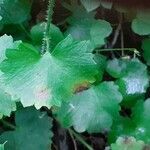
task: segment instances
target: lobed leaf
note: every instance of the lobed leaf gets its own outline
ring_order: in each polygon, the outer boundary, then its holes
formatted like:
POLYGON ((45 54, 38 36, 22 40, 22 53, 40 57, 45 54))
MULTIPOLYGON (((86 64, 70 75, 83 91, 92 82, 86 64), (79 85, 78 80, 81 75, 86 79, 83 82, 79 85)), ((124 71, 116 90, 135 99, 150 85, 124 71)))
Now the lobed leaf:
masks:
MULTIPOLYGON (((15 111, 16 109, 16 105, 14 101, 12 101, 11 96, 9 93, 5 92, 5 87, 2 87, 2 85, 0 85, 0 118, 2 118, 4 114, 4 116, 10 116, 11 112, 11 111, 15 111)), ((6 58, 5 53, 6 49, 8 48, 12 48, 18 45, 16 44, 19 42, 13 42, 13 38, 10 36, 4 35, 0 37, 0 62, 1 62, 6 58)), ((0 73, 1 74, 2 74, 1 70, 0 73)))
POLYGON ((82 132, 86 131, 91 132, 98 132, 102 131, 109 130, 111 126, 113 121, 119 113, 119 109, 120 109, 118 104, 120 103, 122 99, 122 95, 119 93, 118 88, 113 82, 104 82, 87 90, 83 92, 77 94, 73 97, 71 99, 69 103, 64 103, 60 109, 57 115, 58 120, 59 120, 64 127, 68 127, 73 126, 77 132, 82 132), (108 93, 109 90, 109 95, 108 93))
POLYGON ((114 59, 110 61, 108 61, 107 67, 107 71, 112 77, 117 78, 116 83, 119 87, 119 89, 123 95, 125 101, 131 103, 135 100, 136 100, 143 96, 143 95, 146 91, 149 85, 149 79, 148 75, 147 68, 144 64, 137 59, 128 60, 122 59, 114 59))
POLYGON ((51 141, 51 139, 53 135, 50 129, 51 129, 52 125, 52 121, 46 114, 36 110, 35 108, 31 107, 23 109, 17 111, 15 115, 16 127, 17 128, 13 131, 7 131, 3 133, 0 137, 0 142, 2 143, 6 141, 7 141, 5 145, 5 150, 47 150, 51 148, 52 139, 51 141))
POLYGON ((62 101, 73 95, 77 87, 83 84, 89 84, 95 81, 95 77, 98 72, 97 67, 93 59, 93 55, 87 51, 88 47, 88 42, 85 41, 81 42, 75 42, 70 35, 62 41, 56 46, 51 54, 48 52, 41 56, 37 50, 31 45, 22 43, 15 49, 10 49, 6 51, 7 59, 1 63, 0 68, 3 72, 2 79, 2 83, 4 86, 6 91, 16 98, 20 98, 22 103, 24 107, 35 105, 37 109, 41 108, 42 106, 46 106, 49 108, 53 105, 60 106, 62 101))
POLYGON ((89 40, 91 42, 91 46, 94 48, 103 46, 105 43, 105 39, 110 35, 112 31, 112 27, 111 27, 110 23, 104 20, 98 20, 94 19, 94 13, 88 13, 83 9, 79 7, 78 12, 76 11, 73 12, 73 16, 71 17, 69 17, 68 21, 70 25, 67 30, 66 33, 66 35, 70 34, 74 37, 73 38, 79 41, 84 40, 89 40))

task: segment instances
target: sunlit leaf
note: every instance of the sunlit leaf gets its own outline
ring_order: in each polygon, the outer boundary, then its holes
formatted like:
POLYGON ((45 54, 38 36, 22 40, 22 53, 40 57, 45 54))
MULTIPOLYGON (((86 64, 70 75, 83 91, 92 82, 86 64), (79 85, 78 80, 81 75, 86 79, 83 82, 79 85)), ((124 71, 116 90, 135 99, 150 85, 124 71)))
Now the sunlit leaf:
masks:
POLYGON ((44 106, 50 107, 54 105, 60 106, 62 101, 73 95, 77 87, 83 84, 89 84, 95 81, 95 77, 98 72, 96 64, 93 59, 93 55, 87 51, 88 47, 88 42, 85 41, 81 42, 75 42, 70 35, 65 40, 61 41, 54 49, 52 53, 46 52, 42 57, 39 53, 32 45, 22 43, 15 49, 8 49, 6 52, 7 59, 2 62, 0 67, 4 74, 2 76, 2 82, 5 87, 5 90, 9 93, 15 98, 20 98, 23 106, 28 106, 35 105, 38 109, 44 106))
POLYGON ((111 126, 113 121, 116 117, 118 115, 119 117, 119 109, 120 109, 118 104, 120 103, 122 99, 122 95, 119 93, 118 88, 113 82, 104 82, 87 90, 83 92, 79 93, 72 98, 71 99, 69 103, 67 103, 63 104, 58 113, 58 119, 64 127, 68 127, 73 126, 77 132, 82 132, 86 131, 91 132, 98 132, 102 131, 109 130, 111 126), (109 95, 108 93, 109 90, 109 95))

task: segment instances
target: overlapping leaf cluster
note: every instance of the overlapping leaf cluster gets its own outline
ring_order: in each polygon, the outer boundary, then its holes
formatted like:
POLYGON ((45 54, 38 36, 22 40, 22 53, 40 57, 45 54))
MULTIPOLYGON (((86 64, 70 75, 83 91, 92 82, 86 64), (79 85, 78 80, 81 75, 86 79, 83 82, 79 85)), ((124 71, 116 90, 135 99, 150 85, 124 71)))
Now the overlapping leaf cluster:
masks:
MULTIPOLYGON (((146 145, 143 143, 149 144, 150 140, 149 121, 150 123, 150 99, 145 100, 145 96, 149 86, 149 76, 147 64, 150 65, 150 38, 144 39, 142 45, 143 53, 141 53, 146 63, 137 58, 128 58, 124 57, 118 58, 108 59, 97 51, 107 44, 107 38, 113 31, 110 23, 102 19, 95 19, 95 9, 101 6, 111 9, 112 3, 106 3, 102 1, 92 0, 81 0, 81 5, 66 5, 73 14, 65 20, 68 26, 64 33, 55 25, 51 23, 49 32, 50 44, 50 48, 43 45, 45 29, 47 22, 38 23, 32 27, 25 41, 21 39, 19 41, 11 36, 6 35, 0 36, 0 118, 4 124, 5 116, 10 117, 11 113, 15 111, 15 120, 14 125, 11 125, 12 131, 3 132, 0 136, 0 149, 4 150, 4 144, 6 150, 46 150, 50 149, 52 141, 52 121, 46 112, 42 112, 38 109, 45 107, 49 109, 53 108, 53 115, 62 126, 66 128, 72 127, 78 132, 87 132, 92 133, 109 132, 109 142, 115 142, 118 137, 120 137, 115 144, 111 145, 112 150, 126 149, 141 150, 146 145), (130 109, 131 113, 126 116, 121 115, 123 108, 130 109), (108 76, 112 81, 105 81, 104 74, 108 76), (134 136, 138 141, 133 138, 134 136), (131 138, 126 137, 131 136, 131 138)), ((6 26, 11 25, 22 27, 22 24, 26 24, 30 18, 30 14, 32 1, 24 0, 17 0, 13 1, 7 0, 3 0, 0 4, 0 25, 2 31, 6 26)), ((134 32, 140 35, 150 35, 149 18, 149 11, 145 12, 138 12, 132 23, 131 27, 134 32)))

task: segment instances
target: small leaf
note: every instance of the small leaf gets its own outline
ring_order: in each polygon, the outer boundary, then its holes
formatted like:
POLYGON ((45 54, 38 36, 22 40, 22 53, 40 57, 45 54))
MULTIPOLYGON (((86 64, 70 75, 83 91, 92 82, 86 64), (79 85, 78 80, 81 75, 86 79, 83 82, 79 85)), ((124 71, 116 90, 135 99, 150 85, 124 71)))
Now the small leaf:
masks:
POLYGON ((94 44, 95 47, 99 47, 105 44, 105 38, 109 36, 110 35, 112 31, 112 27, 111 27, 110 23, 104 20, 97 20, 92 26, 90 30, 91 39, 93 44, 94 44))
POLYGON ((89 84, 95 81, 95 77, 98 73, 97 66, 93 59, 93 55, 91 53, 87 52, 89 43, 85 41, 81 42, 75 42, 70 35, 62 41, 56 46, 51 54, 47 51, 42 57, 38 52, 32 45, 22 43, 15 49, 10 49, 6 51, 7 59, 2 62, 0 67, 3 73, 1 79, 6 91, 11 94, 11 95, 21 99, 21 101, 24 107, 28 106, 35 105, 37 109, 41 108, 42 106, 46 106, 49 108, 53 105, 60 106, 62 101, 73 95, 75 91, 76 86, 81 85, 85 83, 89 84))
POLYGON ((67 19, 67 22, 71 25, 66 29, 68 30, 64 33, 67 35, 71 34, 75 40, 81 41, 82 40, 89 40, 90 38, 90 29, 92 25, 95 21, 94 17, 95 13, 92 12, 88 13, 82 8, 78 6, 77 7, 73 12, 73 15, 67 19))
POLYGON ((148 11, 142 12, 144 11, 139 11, 138 13, 137 11, 137 16, 136 17, 132 22, 132 30, 136 33, 140 35, 149 35, 150 33, 150 12, 148 11))
POLYGON ((81 0, 81 2, 87 11, 89 12, 94 10, 100 6, 100 0, 81 0))
POLYGON ((114 150, 144 150, 145 145, 143 141, 135 141, 137 140, 133 137, 129 137, 123 138, 124 137, 119 137, 116 142, 117 143, 111 144, 111 149, 114 150))
POLYGON ((1 24, 19 24, 27 20, 29 17, 31 6, 31 0, 2 0, 4 1, 0 3, 0 15, 2 18, 0 21, 1 24))
POLYGON ((16 127, 17 128, 13 131, 7 131, 3 133, 0 137, 0 141, 1 143, 7 141, 5 145, 5 149, 8 150, 47 150, 51 148, 52 139, 51 141, 52 135, 51 129, 52 125, 52 121, 51 120, 46 114, 36 110, 32 107, 30 107, 28 108, 22 109, 17 111, 15 115, 16 127))
MULTIPOLYGON (((32 27, 31 32, 31 36, 33 40, 33 42, 34 42, 39 45, 43 44, 42 43, 43 37, 44 39, 44 34, 46 26, 46 24, 47 23, 43 22, 41 23, 40 23, 32 27)), ((51 47, 54 48, 58 43, 64 39, 63 35, 59 28, 56 26, 52 24, 50 26, 50 33, 49 33, 51 36, 51 47)))
POLYGON ((82 132, 86 131, 91 132, 99 132, 105 130, 109 130, 111 126, 113 121, 119 113, 119 105, 118 105, 121 101, 123 96, 119 93, 118 88, 113 82, 103 82, 97 86, 93 86, 93 87, 83 92, 79 93, 73 97, 71 99, 69 103, 67 103, 63 104, 59 111, 57 115, 58 119, 64 127, 68 127, 73 126, 77 132, 82 132), (109 95, 108 93, 109 90, 109 95))
POLYGON ((68 22, 70 25, 67 30, 66 33, 66 35, 71 34, 75 40, 81 41, 82 40, 88 40, 90 41, 93 48, 100 47, 104 45, 105 43, 105 39, 110 35, 112 31, 112 27, 111 27, 110 23, 104 20, 96 20, 94 17, 94 13, 88 13, 83 9, 79 7, 79 11, 77 8, 77 10, 73 12, 73 16, 71 17, 69 17, 68 22), (79 12, 76 12, 77 11, 79 12))

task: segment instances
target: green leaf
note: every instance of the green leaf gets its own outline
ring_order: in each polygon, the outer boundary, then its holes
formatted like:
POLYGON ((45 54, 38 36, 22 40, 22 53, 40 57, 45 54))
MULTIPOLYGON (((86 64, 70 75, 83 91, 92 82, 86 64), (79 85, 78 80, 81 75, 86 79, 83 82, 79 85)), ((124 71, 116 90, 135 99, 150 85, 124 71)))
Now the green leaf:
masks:
MULTIPOLYGON (((3 116, 3 115, 8 116, 10 116, 11 112, 11 111, 15 111, 16 110, 16 106, 14 101, 11 100, 11 96, 6 92, 4 90, 4 86, 3 88, 0 84, 0 118, 4 117, 3 116)), ((15 47, 16 44, 17 46, 16 41, 14 44, 13 39, 11 36, 4 35, 0 37, 0 62, 1 62, 6 58, 5 53, 5 52, 7 48, 11 48, 15 47)), ((1 70, 0 73, 1 75, 1 70)))
POLYGON ((81 24, 79 25, 70 26, 65 33, 67 35, 71 34, 74 39, 80 41, 85 40, 89 40, 90 38, 90 33, 89 32, 90 28, 88 26, 82 25, 81 24))
POLYGON ((118 121, 113 124, 112 131, 110 133, 109 137, 109 141, 114 141, 115 139, 116 138, 120 136, 134 136, 137 140, 141 140, 148 144, 150 143, 150 132, 149 128, 150 116, 150 99, 148 99, 144 102, 145 101, 138 101, 138 103, 134 106, 133 111, 133 113, 130 119, 119 119, 118 117, 118 121))
POLYGON ((116 83, 119 87, 120 92, 122 93, 126 104, 131 105, 133 101, 139 99, 139 96, 143 96, 147 89, 149 84, 149 79, 148 75, 147 68, 144 64, 137 59, 119 59, 121 60, 113 59, 115 60, 108 61, 107 69, 106 69, 107 71, 112 77, 117 78, 116 83))
POLYGON ((107 64, 106 57, 104 55, 98 54, 94 54, 94 59, 98 66, 99 71, 98 80, 99 81, 101 81, 103 79, 103 75, 107 64))
POLYGON ((83 92, 77 94, 73 97, 71 99, 69 103, 64 103, 60 109, 57 115, 58 120, 59 120, 64 127, 68 127, 73 126, 77 132, 83 132, 87 130, 89 132, 99 132, 105 130, 109 130, 112 124, 113 120, 113 118, 114 120, 118 114, 119 117, 119 105, 118 105, 121 101, 123 96, 119 93, 118 88, 113 82, 103 82, 97 86, 93 86, 93 87, 83 92), (108 93, 109 90, 109 95, 108 93))
POLYGON ((14 43, 12 36, 9 36, 5 34, 6 35, 1 36, 0 39, 0 63, 6 58, 5 53, 6 49, 16 48, 21 42, 22 41, 15 41, 14 43))
POLYGON ((5 142, 4 144, 0 144, 0 150, 4 150, 4 148, 5 142))
POLYGON ((135 141, 137 140, 133 137, 126 137, 128 138, 119 137, 116 142, 117 143, 111 144, 111 149, 114 150, 143 150, 145 147, 145 145, 143 141, 135 141))
POLYGON ((1 119, 3 115, 6 116, 10 116, 11 112, 16 110, 16 106, 15 102, 11 100, 11 96, 7 93, 3 91, 5 90, 0 88, 0 117, 1 119))
POLYGON ((150 12, 148 11, 143 12, 145 11, 139 11, 138 13, 137 11, 137 16, 136 17, 132 22, 132 30, 136 33, 140 35, 149 35, 150 33, 150 12))
POLYGON ((88 12, 92 11, 99 7, 100 5, 100 0, 80 0, 83 5, 88 12))
MULTIPOLYGON (((31 31, 31 35, 33 42, 39 45, 41 45, 44 37, 45 27, 46 29, 46 24, 47 23, 43 22, 41 23, 40 23, 32 27, 31 31)), ((50 26, 50 33, 49 33, 51 36, 51 47, 54 48, 60 41, 64 39, 63 35, 59 28, 56 26, 52 24, 50 26)))
POLYGON ((144 49, 144 54, 143 55, 146 62, 147 60, 147 64, 150 65, 150 39, 145 39, 144 41, 143 39, 142 46, 143 51, 144 49))
POLYGON ((4 35, 0 37, 0 62, 1 62, 6 58, 5 53, 6 49, 8 48, 12 48, 13 46, 13 38, 10 36, 4 35))
POLYGON ((6 51, 7 59, 3 61, 0 67, 4 74, 2 76, 3 83, 6 88, 6 91, 15 97, 20 98, 22 103, 24 107, 28 106, 35 105, 37 109, 41 108, 42 106, 46 106, 49 108, 53 105, 60 106, 62 101, 73 95, 77 87, 81 85, 86 83, 87 85, 95 81, 95 77, 98 72, 96 64, 93 59, 93 55, 87 51, 89 43, 85 41, 81 42, 75 42, 70 35, 62 41, 56 46, 51 54, 47 52, 42 56, 38 53, 34 47, 28 44, 20 44, 17 49, 10 49, 6 51))
POLYGON ((79 7, 79 11, 76 7, 77 10, 73 12, 73 16, 71 17, 69 17, 68 22, 70 25, 67 30, 65 34, 67 35, 70 34, 74 37, 73 38, 79 41, 84 40, 88 40, 90 41, 93 48, 99 47, 105 44, 105 38, 109 36, 112 31, 111 24, 104 20, 96 20, 94 17, 94 13, 88 13, 83 9, 79 7), (76 12, 77 11, 79 12, 76 12))
POLYGON ((81 41, 82 40, 89 40, 90 38, 90 29, 92 25, 95 20, 94 18, 95 14, 95 13, 92 12, 88 13, 81 7, 77 6, 78 7, 74 10, 73 11, 73 15, 67 19, 67 22, 71 25, 66 29, 68 30, 64 33, 67 35, 71 34, 72 35, 74 39, 81 41))
POLYGON ((133 120, 136 124, 137 125, 135 131, 133 133, 137 139, 140 139, 147 143, 150 143, 150 133, 149 129, 150 115, 150 99, 147 99, 145 102, 141 101, 139 101, 133 109, 133 114, 132 118, 133 120))
POLYGON ((4 1, 0 3, 0 16, 3 18, 0 20, 0 24, 19 24, 25 21, 29 18, 31 6, 31 0, 2 0, 4 1))
POLYGON ((0 137, 0 142, 4 142, 7 141, 5 145, 5 150, 46 150, 50 149, 52 141, 51 139, 53 134, 52 134, 51 130, 50 130, 52 126, 52 122, 51 120, 46 114, 36 110, 35 108, 31 107, 23 109, 17 111, 15 115, 16 129, 13 131, 7 131, 3 133, 0 137))
POLYGON ((83 8, 83 7, 77 5, 76 7, 75 5, 72 11, 72 15, 71 16, 67 18, 67 22, 71 25, 74 25, 87 24, 87 26, 90 26, 93 21, 95 21, 95 18, 94 17, 96 13, 94 12, 88 12, 84 9, 83 8))
POLYGON ((97 20, 92 26, 90 32, 92 42, 94 45, 94 47, 99 47, 105 44, 105 38, 109 36, 110 35, 112 31, 112 27, 111 27, 110 23, 104 20, 97 20))

